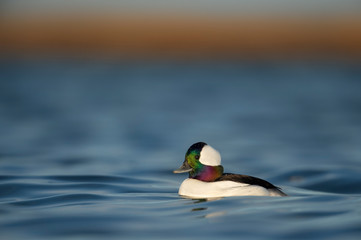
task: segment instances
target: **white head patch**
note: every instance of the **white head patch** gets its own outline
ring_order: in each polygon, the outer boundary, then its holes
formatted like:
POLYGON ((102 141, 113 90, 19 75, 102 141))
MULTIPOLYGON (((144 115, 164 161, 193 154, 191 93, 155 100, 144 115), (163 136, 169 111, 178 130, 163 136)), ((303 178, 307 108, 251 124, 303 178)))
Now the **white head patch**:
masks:
POLYGON ((221 165, 221 157, 220 153, 210 146, 209 145, 205 145, 202 149, 200 154, 200 158, 199 160, 202 164, 210 166, 216 166, 221 165))

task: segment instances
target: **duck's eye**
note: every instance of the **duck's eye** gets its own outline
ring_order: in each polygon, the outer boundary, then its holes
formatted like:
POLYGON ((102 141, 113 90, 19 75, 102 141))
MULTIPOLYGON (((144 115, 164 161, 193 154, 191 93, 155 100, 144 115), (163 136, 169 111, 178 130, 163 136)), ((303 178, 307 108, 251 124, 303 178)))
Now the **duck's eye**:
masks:
POLYGON ((198 160, 200 157, 201 156, 197 155, 194 157, 198 160))

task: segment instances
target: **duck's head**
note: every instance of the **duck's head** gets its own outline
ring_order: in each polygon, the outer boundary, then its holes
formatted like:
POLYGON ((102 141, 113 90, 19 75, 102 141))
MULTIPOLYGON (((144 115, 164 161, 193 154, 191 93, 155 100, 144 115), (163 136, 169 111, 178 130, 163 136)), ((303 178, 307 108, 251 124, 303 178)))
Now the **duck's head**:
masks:
POLYGON ((218 151, 215 150, 215 149, 203 142, 199 142, 194 144, 190 147, 186 153, 184 162, 180 168, 174 171, 174 173, 180 173, 189 172, 189 177, 192 178, 204 181, 213 181, 220 177, 223 173, 223 168, 221 165, 221 157, 218 151))

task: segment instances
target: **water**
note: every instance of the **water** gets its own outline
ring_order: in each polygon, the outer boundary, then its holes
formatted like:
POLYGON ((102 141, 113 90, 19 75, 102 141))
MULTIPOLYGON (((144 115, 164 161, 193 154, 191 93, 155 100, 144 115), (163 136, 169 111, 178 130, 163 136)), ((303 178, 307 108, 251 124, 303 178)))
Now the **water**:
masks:
POLYGON ((0 71, 0 239, 222 239, 359 239, 361 235, 361 93, 361 69, 358 63, 346 62, 181 62, 177 61, 139 62, 105 61, 43 60, 2 60, 0 71), (281 198, 263 197, 233 197, 210 201, 186 199, 177 196, 178 186, 186 176, 173 174, 172 170, 178 168, 188 147, 196 141, 205 141, 220 151, 226 172, 247 174, 263 178, 282 188, 290 197, 281 198))

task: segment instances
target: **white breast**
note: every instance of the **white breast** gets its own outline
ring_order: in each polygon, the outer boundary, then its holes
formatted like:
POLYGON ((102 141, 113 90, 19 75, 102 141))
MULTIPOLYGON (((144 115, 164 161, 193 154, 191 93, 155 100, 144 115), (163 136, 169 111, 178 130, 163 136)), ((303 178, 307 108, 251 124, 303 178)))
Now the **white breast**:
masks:
POLYGON ((205 182, 198 180, 189 178, 183 181, 179 189, 179 195, 192 198, 215 198, 219 197, 240 196, 282 196, 275 190, 269 190, 261 186, 229 181, 205 182))

